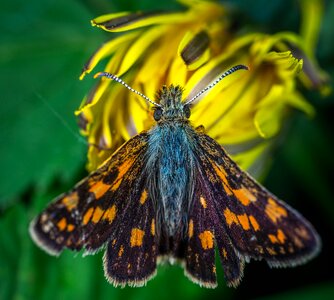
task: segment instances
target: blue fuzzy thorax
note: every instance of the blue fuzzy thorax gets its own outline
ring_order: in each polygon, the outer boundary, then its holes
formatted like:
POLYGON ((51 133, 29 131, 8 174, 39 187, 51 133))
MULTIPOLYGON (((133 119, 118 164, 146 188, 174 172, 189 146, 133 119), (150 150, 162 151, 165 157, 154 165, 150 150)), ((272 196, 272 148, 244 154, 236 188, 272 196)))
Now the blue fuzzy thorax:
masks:
POLYGON ((187 113, 181 100, 182 94, 182 90, 178 87, 163 87, 158 96, 162 107, 155 108, 160 110, 157 125, 152 128, 149 133, 149 145, 147 170, 149 191, 153 199, 156 199, 158 231, 162 231, 169 236, 174 236, 183 231, 187 223, 187 215, 190 202, 192 198, 194 181, 193 179, 194 161, 191 147, 192 143, 193 130, 186 117, 187 113))

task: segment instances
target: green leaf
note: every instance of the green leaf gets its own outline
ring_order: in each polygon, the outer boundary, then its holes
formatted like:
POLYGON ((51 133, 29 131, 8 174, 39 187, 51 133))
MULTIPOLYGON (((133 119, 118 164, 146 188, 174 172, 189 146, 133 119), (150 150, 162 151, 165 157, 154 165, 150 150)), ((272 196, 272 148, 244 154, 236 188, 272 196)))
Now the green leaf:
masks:
POLYGON ((78 129, 73 112, 78 107, 81 100, 93 83, 88 79, 80 83, 78 79, 82 66, 93 50, 102 41, 100 32, 91 28, 89 21, 92 17, 83 5, 75 2, 59 1, 55 7, 53 1, 44 1, 42 5, 40 1, 1 1, 1 24, 2 40, 0 48, 0 57, 1 65, 0 82, 2 82, 0 109, 0 140, 1 144, 0 161, 1 178, 0 183, 1 196, 0 201, 0 209, 13 204, 17 196, 30 187, 34 186, 38 189, 44 189, 58 175, 60 181, 67 181, 84 166, 86 145, 83 138, 79 138, 78 129))

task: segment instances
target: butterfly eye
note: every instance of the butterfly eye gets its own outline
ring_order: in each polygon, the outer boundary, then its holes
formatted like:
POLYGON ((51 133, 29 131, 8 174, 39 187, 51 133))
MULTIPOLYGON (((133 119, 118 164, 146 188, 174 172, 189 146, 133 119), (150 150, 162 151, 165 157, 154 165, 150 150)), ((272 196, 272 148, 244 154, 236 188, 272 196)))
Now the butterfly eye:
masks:
POLYGON ((154 110, 154 114, 153 116, 155 121, 159 121, 161 119, 162 115, 162 113, 163 113, 161 108, 159 107, 154 110))
POLYGON ((189 118, 191 114, 190 107, 187 105, 185 105, 183 109, 184 114, 186 118, 189 118))

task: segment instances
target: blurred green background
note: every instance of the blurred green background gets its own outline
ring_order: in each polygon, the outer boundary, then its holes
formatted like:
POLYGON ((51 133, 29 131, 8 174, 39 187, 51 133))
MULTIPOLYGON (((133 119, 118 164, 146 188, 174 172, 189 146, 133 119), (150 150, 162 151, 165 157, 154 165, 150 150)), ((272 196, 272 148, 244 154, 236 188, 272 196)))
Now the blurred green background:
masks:
MULTIPOLYGON (((245 299, 334 299, 334 277, 333 273, 334 203, 332 178, 334 169, 334 126, 334 97, 321 98, 317 92, 304 92, 317 111, 315 118, 309 119, 301 113, 296 113, 291 121, 283 143, 276 151, 272 167, 264 183, 270 190, 299 210, 315 225, 323 240, 323 249, 320 256, 304 266, 292 269, 271 269, 263 262, 253 262, 247 265, 243 281, 238 289, 227 288, 224 283, 222 269, 218 266, 219 287, 214 290, 201 289, 185 278, 180 267, 160 267, 156 278, 148 283, 146 288, 115 289, 104 278, 102 266, 102 253, 84 258, 67 251, 58 258, 49 256, 34 245, 28 234, 28 222, 55 196, 65 191, 85 175, 85 142, 79 135, 73 111, 78 107, 83 97, 93 85, 93 79, 88 75, 82 83, 78 79, 83 64, 100 44, 110 38, 108 34, 90 26, 91 19, 104 13, 127 10, 168 9, 179 8, 174 1, 157 1, 57 0, 32 1, 14 0, 0 2, 0 88, 1 92, 0 123, 0 299, 171 299, 245 299)), ((299 1, 253 1, 230 1, 240 10, 241 22, 249 22, 252 26, 271 33, 287 30, 298 32, 300 23, 299 1)), ((334 1, 327 0, 316 54, 321 67, 334 77, 334 1)))

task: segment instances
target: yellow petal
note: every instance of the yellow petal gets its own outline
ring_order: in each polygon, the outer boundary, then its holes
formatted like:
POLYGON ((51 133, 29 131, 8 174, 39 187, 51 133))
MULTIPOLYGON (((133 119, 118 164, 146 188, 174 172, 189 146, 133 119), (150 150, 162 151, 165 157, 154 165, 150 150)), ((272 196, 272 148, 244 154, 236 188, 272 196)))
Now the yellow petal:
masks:
POLYGON ((287 105, 294 107, 303 111, 310 116, 314 116, 314 108, 300 95, 296 92, 289 92, 284 86, 274 85, 271 90, 266 97, 262 99, 259 103, 259 108, 256 113, 254 119, 254 123, 261 137, 266 138, 270 138, 276 135, 279 131, 281 127, 284 115, 284 111, 287 109, 287 105))
POLYGON ((80 106, 75 112, 75 115, 79 115, 81 113, 85 113, 85 110, 88 109, 96 104, 104 93, 105 91, 111 83, 111 81, 104 78, 101 78, 99 82, 91 92, 84 100, 80 106))
POLYGON ((149 13, 139 12, 135 13, 123 12, 123 13, 103 15, 99 17, 92 20, 91 22, 93 26, 96 26, 110 32, 117 32, 126 31, 143 27, 156 24, 164 24, 169 23, 173 24, 183 22, 187 19, 187 15, 182 13, 167 13, 147 12, 149 13))
POLYGON ((126 44, 140 34, 140 32, 133 32, 119 37, 105 43, 99 48, 98 48, 88 61, 86 63, 83 68, 82 72, 80 76, 80 80, 82 80, 86 74, 90 73, 91 71, 98 63, 100 61, 106 57, 111 55, 113 53, 123 45, 126 44))
POLYGON ((123 62, 120 68, 119 73, 122 74, 126 72, 139 58, 147 49, 159 36, 164 34, 164 31, 168 29, 168 27, 164 26, 156 26, 146 31, 142 34, 139 37, 129 48, 125 54, 123 60, 123 62))
POLYGON ((257 163, 257 167, 255 171, 254 167, 254 163, 259 160, 262 161, 258 158, 264 157, 271 143, 270 140, 265 140, 260 143, 259 143, 255 146, 248 149, 247 151, 241 152, 237 154, 232 155, 232 157, 242 169, 251 172, 252 175, 257 177, 263 173, 265 165, 257 163))
POLYGON ((188 67, 189 70, 193 70, 198 68, 206 62, 207 62, 210 56, 210 51, 209 47, 210 43, 210 38, 208 34, 205 30, 200 30, 202 31, 196 33, 189 31, 185 34, 184 38, 182 39, 178 48, 178 53, 188 67))
POLYGON ((175 57, 175 52, 169 49, 176 49, 180 39, 181 39, 183 33, 179 30, 175 31, 171 30, 160 37, 159 36, 159 41, 160 45, 158 51, 153 51, 148 55, 146 55, 146 59, 142 61, 141 67, 135 77, 135 84, 137 84, 143 88, 143 93, 149 97, 149 98, 154 99, 157 91, 161 88, 162 84, 167 84, 165 77, 169 72, 171 63, 175 57))
POLYGON ((289 104, 295 108, 296 108, 302 111, 308 115, 309 117, 313 117, 315 114, 315 110, 313 106, 300 94, 297 92, 289 94, 289 95, 286 100, 288 104, 289 104))
POLYGON ((305 49, 308 56, 312 55, 316 46, 318 40, 319 32, 322 20, 324 6, 323 1, 315 0, 309 0, 305 1, 300 1, 302 16, 301 28, 300 33, 302 37, 305 49))
POLYGON ((274 136, 278 133, 280 128, 281 128, 281 120, 282 110, 284 106, 281 104, 279 105, 262 107, 262 108, 258 110, 254 118, 254 123, 261 137, 265 138, 269 138, 274 136))
POLYGON ((186 66, 180 56, 176 56, 172 62, 172 64, 170 67, 170 72, 169 72, 166 84, 170 84, 179 85, 183 87, 185 86, 187 79, 188 74, 188 70, 186 66))

